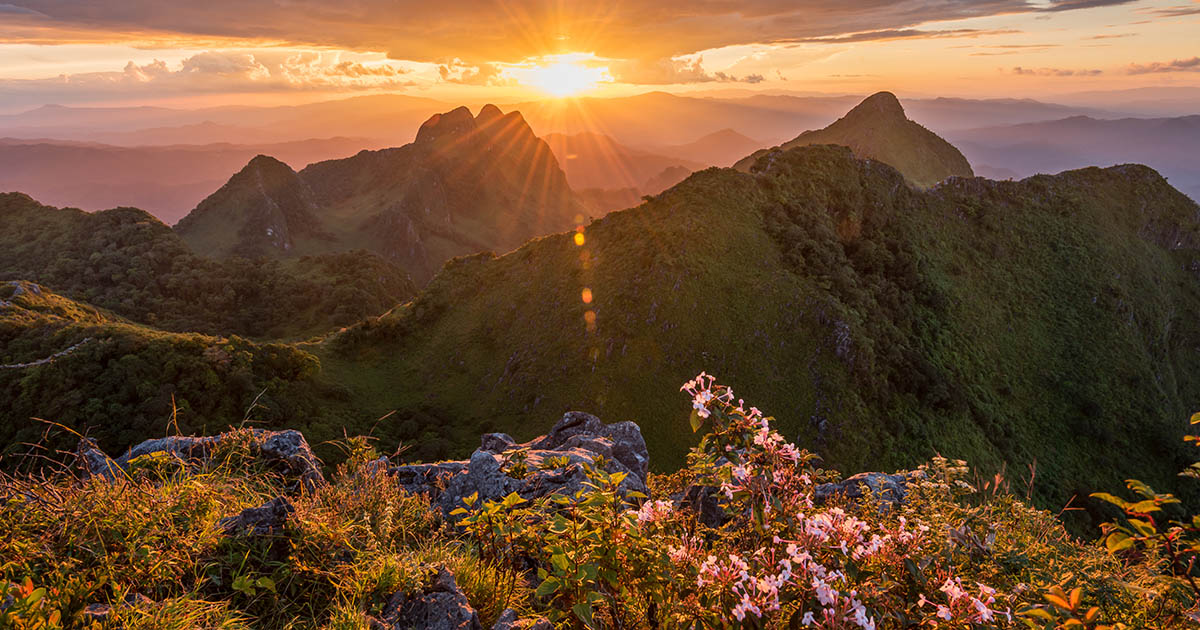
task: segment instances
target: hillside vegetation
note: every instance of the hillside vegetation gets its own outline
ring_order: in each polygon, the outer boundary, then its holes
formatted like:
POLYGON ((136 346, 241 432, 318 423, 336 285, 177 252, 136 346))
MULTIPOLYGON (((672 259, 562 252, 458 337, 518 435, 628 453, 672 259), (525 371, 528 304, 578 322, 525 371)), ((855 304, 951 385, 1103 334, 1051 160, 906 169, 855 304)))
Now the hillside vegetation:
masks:
POLYGON ((1105 546, 1073 539, 1051 513, 1034 509, 1005 489, 1001 476, 983 487, 969 484, 966 464, 939 458, 881 484, 859 477, 844 480, 773 430, 773 420, 703 374, 683 386, 693 401, 692 428, 706 433, 677 474, 649 476, 642 493, 624 485, 637 476, 597 452, 615 446, 612 440, 577 433, 565 456, 534 461, 525 450, 477 451, 452 481, 470 480, 484 471, 519 490, 493 497, 460 495, 447 513, 428 494, 409 492, 397 462, 360 436, 339 441, 346 460, 326 477, 300 434, 237 430, 201 444, 186 438, 151 441, 138 457, 111 459, 82 440, 79 461, 47 476, 0 476, 0 588, 0 624, 12 628, 238 629, 263 628, 492 630, 570 628, 796 628, 886 630, 921 627, 1113 630, 1123 628, 1185 628, 1194 622, 1200 592, 1183 568, 1197 559, 1197 526, 1167 515, 1175 499, 1143 487, 1137 504, 1106 494, 1132 517, 1111 523, 1105 546), (555 478, 583 478, 574 486, 540 492, 525 481, 555 478), (1132 518, 1152 514, 1162 521, 1132 518))
MULTIPOLYGON (((524 438, 542 430, 564 409, 584 409, 610 418, 637 420, 662 467, 678 467, 689 445, 677 400, 661 379, 684 379, 697 368, 730 375, 735 388, 779 413, 783 432, 844 470, 911 466, 937 453, 970 460, 985 469, 1036 470, 1038 501, 1060 507, 1072 496, 1138 474, 1168 484, 1185 462, 1178 442, 1189 410, 1200 403, 1200 358, 1191 349, 1200 341, 1196 206, 1148 168, 1132 166, 1076 171, 1011 183, 959 178, 926 192, 910 189, 894 168, 857 159, 845 148, 819 146, 769 153, 750 174, 710 168, 641 206, 594 221, 578 239, 569 233, 540 239, 502 258, 483 255, 453 261, 413 302, 308 349, 321 358, 324 377, 346 385, 370 416, 432 414, 452 427, 464 449, 480 431, 503 430, 524 438)), ((403 439, 418 438, 416 423, 381 423, 376 434, 403 439)))
POLYGON ((4 400, 4 421, 0 423, 0 453, 23 453, 34 443, 50 448, 72 445, 79 434, 88 434, 113 452, 153 435, 174 431, 205 433, 219 431, 246 418, 277 425, 290 423, 295 418, 313 417, 319 410, 312 404, 321 391, 313 379, 320 367, 316 357, 288 345, 256 343, 242 338, 163 332, 131 322, 112 313, 62 297, 32 282, 0 283, 0 395, 4 400))
POLYGON ((143 211, 132 208, 120 208, 94 213, 45 206, 20 193, 0 194, 0 280, 26 280, 43 284, 66 296, 81 300, 141 323, 168 330, 279 338, 309 335, 356 322, 366 316, 379 314, 416 292, 404 271, 377 255, 361 251, 300 258, 283 262, 234 258, 218 261, 196 255, 169 227, 143 211))
MULTIPOLYGON (((955 178, 926 192, 909 187, 900 173, 881 162, 858 159, 845 147, 815 146, 767 153, 748 174, 724 168, 704 170, 639 207, 609 215, 576 232, 540 238, 503 257, 485 254, 452 260, 414 300, 326 338, 276 350, 303 356, 303 375, 263 360, 236 396, 182 414, 189 427, 238 425, 263 386, 275 410, 258 418, 270 425, 300 428, 326 441, 343 430, 373 432, 385 450, 412 443, 415 456, 429 461, 470 450, 480 433, 503 430, 523 439, 543 431, 567 408, 640 423, 660 471, 677 468, 691 445, 680 402, 663 380, 684 380, 698 368, 729 375, 737 390, 779 413, 781 432, 842 470, 906 468, 939 454, 967 459, 985 471, 1035 471, 1034 501, 1058 509, 1073 497, 1138 476, 1169 489, 1187 460, 1179 441, 1188 412, 1200 405, 1200 313, 1197 206, 1144 166, 1089 169, 1013 182, 955 178)), ((71 427, 126 431, 120 412, 136 392, 98 389, 70 373, 104 369, 105 361, 72 365, 72 358, 18 371, 9 383, 28 384, 53 371, 52 386, 14 391, 24 402, 4 414, 9 426, 28 432, 29 417, 71 418, 71 427), (117 410, 89 417, 89 408, 117 410)), ((149 367, 138 374, 143 398, 165 399, 172 373, 149 367)), ((18 362, 45 357, 88 335, 80 333, 3 360, 18 362)), ((156 350, 155 361, 170 361, 169 343, 156 350)))

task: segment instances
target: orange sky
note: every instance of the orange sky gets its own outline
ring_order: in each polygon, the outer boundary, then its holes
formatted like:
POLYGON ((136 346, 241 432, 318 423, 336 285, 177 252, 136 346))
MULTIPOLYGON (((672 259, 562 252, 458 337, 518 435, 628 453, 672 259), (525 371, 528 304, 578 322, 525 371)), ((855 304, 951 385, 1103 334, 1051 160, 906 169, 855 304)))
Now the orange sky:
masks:
POLYGON ((564 94, 617 95, 657 89, 679 92, 725 89, 850 93, 889 89, 905 95, 1054 97, 1075 92, 1157 86, 1200 86, 1200 0, 758 0, 666 0, 604 3, 573 0, 459 0, 451 4, 397 0, 211 0, 202 3, 155 0, 92 1, 54 0, 0 0, 0 111, 16 111, 46 103, 211 105, 296 102, 383 91, 462 101, 513 101, 564 94))

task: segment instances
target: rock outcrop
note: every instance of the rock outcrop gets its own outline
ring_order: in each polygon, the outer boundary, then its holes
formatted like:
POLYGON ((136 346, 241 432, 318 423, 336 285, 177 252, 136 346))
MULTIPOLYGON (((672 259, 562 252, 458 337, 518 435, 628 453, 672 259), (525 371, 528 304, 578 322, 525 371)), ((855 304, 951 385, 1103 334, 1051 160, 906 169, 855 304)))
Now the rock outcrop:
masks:
POLYGON ((400 592, 393 595, 387 605, 381 618, 368 620, 371 630, 406 630, 413 629, 436 630, 482 630, 477 613, 457 585, 452 572, 441 566, 430 585, 415 593, 400 592))
POLYGON ((553 625, 548 619, 541 617, 519 619, 516 611, 512 609, 506 609, 501 614, 496 623, 492 626, 492 630, 553 630, 553 625))
POLYGON ((878 472, 863 472, 847 478, 839 482, 820 484, 814 488, 813 496, 814 502, 820 504, 839 497, 854 501, 858 501, 869 495, 879 501, 881 507, 896 506, 903 504, 907 496, 909 486, 924 477, 923 473, 917 472, 889 474, 878 472))
POLYGON ((239 514, 221 519, 216 526, 227 535, 265 536, 274 536, 282 533, 286 524, 287 519, 295 512, 295 508, 286 497, 278 497, 260 507, 254 508, 246 508, 239 514))
POLYGON ((479 500, 498 499, 514 492, 529 500, 554 493, 571 494, 582 488, 587 476, 583 467, 602 463, 608 473, 622 472, 627 475, 620 485, 626 491, 646 492, 649 455, 639 427, 630 421, 606 425, 594 416, 580 412, 567 412, 548 434, 519 445, 508 434, 496 433, 482 435, 481 445, 467 461, 395 466, 387 470, 409 492, 425 494, 447 514, 462 505, 462 498, 478 493, 479 500))
POLYGON ((86 438, 80 441, 76 451, 79 463, 87 474, 113 479, 123 475, 132 460, 159 452, 181 462, 208 460, 220 444, 230 439, 243 439, 249 433, 251 452, 286 475, 296 479, 304 488, 311 490, 325 483, 319 461, 300 432, 293 430, 274 431, 258 429, 251 429, 204 437, 174 436, 143 441, 129 449, 117 459, 112 459, 100 450, 94 441, 86 438))

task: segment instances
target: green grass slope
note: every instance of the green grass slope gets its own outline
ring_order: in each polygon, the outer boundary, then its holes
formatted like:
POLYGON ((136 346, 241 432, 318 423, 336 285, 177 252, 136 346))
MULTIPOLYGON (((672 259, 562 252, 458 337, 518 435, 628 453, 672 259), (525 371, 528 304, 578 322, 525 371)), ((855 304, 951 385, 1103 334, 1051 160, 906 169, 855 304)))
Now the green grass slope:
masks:
POLYGON ((1178 441, 1190 412, 1200 406, 1200 293, 1197 281, 1197 207, 1147 167, 1131 166, 1077 171, 1014 182, 959 179, 927 191, 912 190, 897 171, 879 162, 858 160, 845 148, 818 146, 773 153, 750 172, 705 170, 638 208, 611 214, 587 226, 582 247, 570 233, 541 238, 502 258, 483 255, 452 261, 413 302, 308 349, 321 358, 325 378, 345 385, 364 418, 393 414, 375 432, 390 439, 420 440, 435 425, 464 453, 482 431, 503 430, 523 439, 543 431, 567 408, 640 423, 659 469, 676 468, 695 439, 686 425, 686 405, 667 383, 682 383, 701 369, 716 374, 747 398, 775 412, 785 433, 844 471, 910 466, 936 453, 965 458, 985 468, 1023 471, 1036 461, 1038 498, 1058 507, 1077 491, 1115 487, 1132 474, 1167 484, 1187 461, 1178 441))
POLYGON ((378 255, 360 251, 276 261, 239 258, 216 260, 196 255, 169 227, 137 208, 120 208, 94 213, 43 206, 22 193, 0 194, 0 279, 20 279, 39 282, 67 296, 113 311, 129 319, 169 330, 242 335, 269 338, 308 336, 379 314, 416 292, 406 273, 378 255))
MULTIPOLYGON (((776 148, 784 150, 806 145, 829 144, 849 146, 860 158, 878 160, 897 168, 912 184, 927 188, 952 176, 973 177, 973 172, 968 161, 955 147, 924 127, 908 119, 898 99, 889 92, 881 92, 867 98, 843 117, 824 129, 808 131, 776 148)), ((769 150, 762 150, 740 161, 734 167, 747 173, 757 160, 769 150)))
POLYGON ((113 452, 147 438, 178 429, 185 433, 213 433, 240 422, 249 413, 253 420, 276 425, 301 423, 322 413, 315 400, 336 397, 313 380, 320 367, 316 357, 288 345, 255 343, 235 336, 227 337, 162 332, 136 324, 105 311, 69 299, 29 281, 0 282, 0 396, 5 401, 0 429, 0 451, 25 452, 25 443, 38 443, 47 448, 72 446, 77 439, 71 432, 90 435, 113 452), (67 429, 34 420, 39 417, 67 429))

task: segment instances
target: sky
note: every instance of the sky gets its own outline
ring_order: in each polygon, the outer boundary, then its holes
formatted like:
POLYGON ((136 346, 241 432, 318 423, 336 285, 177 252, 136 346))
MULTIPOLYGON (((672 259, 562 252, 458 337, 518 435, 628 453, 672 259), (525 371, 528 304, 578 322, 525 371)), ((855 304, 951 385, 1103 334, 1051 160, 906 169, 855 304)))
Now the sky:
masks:
POLYGON ((395 0, 88 0, 0 0, 0 112, 20 111, 45 104, 206 106, 293 103, 388 91, 443 100, 507 102, 574 95, 615 96, 657 90, 685 93, 732 89, 773 92, 855 94, 887 89, 904 96, 1027 97, 1049 100, 1071 93, 1157 86, 1200 86, 1200 0, 670 0, 598 2, 593 0, 457 0, 450 2, 395 0))

